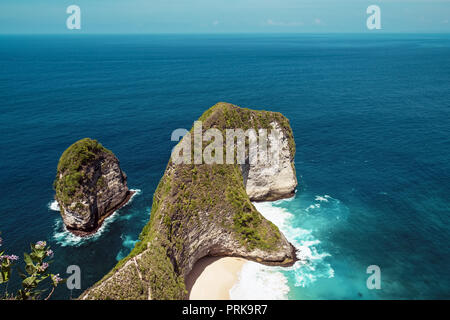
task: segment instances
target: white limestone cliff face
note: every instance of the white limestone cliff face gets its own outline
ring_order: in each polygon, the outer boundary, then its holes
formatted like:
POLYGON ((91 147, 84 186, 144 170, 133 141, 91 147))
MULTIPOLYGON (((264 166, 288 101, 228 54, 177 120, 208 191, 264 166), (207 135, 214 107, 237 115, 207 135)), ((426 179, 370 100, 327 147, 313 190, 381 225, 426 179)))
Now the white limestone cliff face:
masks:
MULTIPOLYGON (((269 139, 268 148, 270 155, 267 161, 259 162, 256 164, 248 164, 241 166, 243 176, 247 194, 252 201, 273 201, 291 197, 295 194, 295 190, 297 186, 297 180, 293 165, 294 157, 290 152, 288 140, 281 127, 277 122, 272 122, 271 125, 275 133, 267 135, 269 139)), ((257 152, 251 149, 250 152, 257 152)))

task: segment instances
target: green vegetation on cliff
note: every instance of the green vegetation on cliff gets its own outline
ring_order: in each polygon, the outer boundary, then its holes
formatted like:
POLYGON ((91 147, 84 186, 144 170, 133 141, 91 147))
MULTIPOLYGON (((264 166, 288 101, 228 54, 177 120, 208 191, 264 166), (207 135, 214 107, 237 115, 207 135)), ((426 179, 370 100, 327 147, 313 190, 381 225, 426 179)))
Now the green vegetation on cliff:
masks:
MULTIPOLYGON (((150 296, 154 299, 186 299, 184 277, 192 265, 191 256, 205 251, 204 246, 209 240, 198 239, 212 232, 218 232, 220 236, 233 238, 232 246, 240 248, 241 252, 251 252, 256 249, 266 252, 276 252, 283 243, 282 235, 275 225, 262 217, 252 204, 246 192, 240 165, 236 164, 175 164, 170 160, 154 194, 150 220, 140 234, 139 241, 129 255, 120 261, 104 278, 83 294, 80 298, 97 299, 146 299, 150 296), (120 283, 134 283, 135 289, 133 295, 127 294, 121 295, 114 290, 114 286, 120 287, 120 283)), ((207 111, 198 119, 203 121, 203 129, 216 128, 223 132, 226 128, 258 129, 262 128, 271 129, 271 122, 278 122, 289 142, 290 152, 293 158, 296 150, 292 132, 287 119, 279 113, 246 109, 226 103, 218 103, 207 111)), ((215 249, 211 248, 207 253, 213 253, 215 249)), ((290 261, 278 261, 285 264, 290 261)))
POLYGON ((85 138, 76 142, 66 149, 60 158, 57 168, 57 174, 53 184, 57 197, 66 204, 68 204, 79 195, 80 191, 79 188, 85 178, 85 172, 82 170, 85 165, 98 158, 103 154, 113 154, 112 152, 101 145, 98 141, 89 138, 85 138))
POLYGON ((296 151, 295 147, 295 143, 292 130, 288 119, 278 112, 266 111, 262 110, 258 111, 246 108, 241 108, 228 103, 220 102, 203 113, 203 115, 198 119, 203 122, 203 129, 216 128, 223 132, 227 129, 241 128, 241 129, 246 130, 252 128, 256 130, 261 129, 272 129, 271 124, 273 122, 277 122, 282 128, 288 140, 291 155, 294 156, 296 151))

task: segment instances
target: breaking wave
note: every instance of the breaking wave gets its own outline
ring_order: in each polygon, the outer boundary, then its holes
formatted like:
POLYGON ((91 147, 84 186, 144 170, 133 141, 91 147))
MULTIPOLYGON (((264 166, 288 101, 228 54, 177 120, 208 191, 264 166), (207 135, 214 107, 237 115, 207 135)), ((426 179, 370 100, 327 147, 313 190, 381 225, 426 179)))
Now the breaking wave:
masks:
MULTIPOLYGON (((77 247, 82 245, 96 240, 100 238, 104 232, 109 229, 109 225, 117 219, 120 208, 107 218, 104 221, 101 227, 94 234, 87 236, 81 237, 74 234, 67 230, 61 218, 59 217, 55 219, 54 231, 53 238, 57 243, 63 247, 68 246, 73 246, 77 247)), ((55 211, 60 211, 59 204, 55 201, 53 201, 48 204, 48 209, 55 211)), ((129 189, 135 192, 125 206, 129 205, 133 200, 135 196, 141 194, 141 189, 129 189)))
MULTIPOLYGON (((257 210, 267 219, 274 223, 283 233, 288 240, 298 249, 297 256, 299 260, 292 267, 274 267, 262 265, 254 262, 248 262, 243 266, 238 280, 234 287, 230 290, 230 295, 231 299, 251 299, 274 300, 289 299, 290 287, 307 287, 320 278, 330 278, 334 277, 334 271, 329 263, 324 260, 331 255, 321 249, 321 241, 312 234, 312 229, 304 229, 297 226, 296 220, 303 215, 307 215, 309 211, 313 209, 317 210, 321 208, 320 204, 328 202, 332 200, 336 200, 325 194, 325 196, 316 196, 313 204, 303 209, 299 207, 291 212, 287 209, 279 206, 294 199, 281 200, 274 202, 265 202, 253 203, 257 210)), ((291 203, 289 207, 295 207, 291 203)))

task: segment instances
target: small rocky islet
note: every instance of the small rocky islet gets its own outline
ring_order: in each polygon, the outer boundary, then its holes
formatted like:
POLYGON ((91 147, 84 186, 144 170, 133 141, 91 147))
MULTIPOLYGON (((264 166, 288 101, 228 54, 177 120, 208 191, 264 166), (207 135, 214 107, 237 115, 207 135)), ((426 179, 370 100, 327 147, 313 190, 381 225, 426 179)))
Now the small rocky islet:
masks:
MULTIPOLYGON (((295 143, 288 119, 278 112, 249 110, 227 103, 217 103, 200 117, 204 130, 215 128, 223 132, 226 128, 259 129, 263 128, 277 131, 281 142, 280 164, 275 167, 265 164, 175 164, 170 160, 154 194, 150 218, 139 237, 139 241, 129 255, 123 259, 102 279, 81 294, 80 299, 187 299, 185 278, 199 259, 208 256, 232 256, 244 258, 268 265, 291 266, 297 259, 296 250, 275 225, 263 217, 250 201, 272 201, 293 196, 297 185, 294 163, 295 143)), ((82 140, 66 151, 61 158, 55 185, 63 219, 67 226, 73 228, 95 229, 96 221, 111 208, 125 202, 130 193, 126 185, 126 177, 121 170, 115 157, 94 140, 82 140), (80 152, 84 155, 80 158, 71 155, 80 152), (74 163, 66 159, 77 159, 74 163), (79 173, 81 167, 83 174, 79 173)))
POLYGON ((85 138, 76 142, 64 151, 58 163, 56 177, 54 182, 55 198, 58 203, 64 224, 69 231, 80 236, 85 236, 96 232, 106 218, 128 202, 134 192, 127 188, 127 175, 121 170, 119 161, 113 152, 102 146, 98 141, 89 138, 85 138))

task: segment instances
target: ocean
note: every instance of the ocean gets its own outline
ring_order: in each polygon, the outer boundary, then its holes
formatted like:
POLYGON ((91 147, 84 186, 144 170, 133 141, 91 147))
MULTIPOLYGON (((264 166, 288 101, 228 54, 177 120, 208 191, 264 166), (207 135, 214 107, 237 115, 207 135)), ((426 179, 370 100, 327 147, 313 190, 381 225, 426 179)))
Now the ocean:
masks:
MULTIPOLYGON (((53 299, 73 299, 105 275, 117 262, 131 251, 149 217, 153 194, 167 164, 172 146, 171 132, 178 128, 188 128, 208 108, 221 100, 244 107, 282 112, 290 120, 297 146, 295 163, 299 185, 294 199, 255 204, 262 214, 277 224, 289 240, 297 246, 309 263, 297 263, 288 269, 248 263, 244 266, 240 280, 231 291, 232 298, 299 299, 450 299, 450 293, 450 218, 450 36, 434 34, 360 34, 231 35, 96 35, 0 36, 0 187, 0 228, 4 249, 21 257, 32 241, 47 240, 56 254, 51 269, 65 277, 68 264, 81 267, 81 290, 58 287, 53 299), (128 178, 129 187, 138 190, 132 202, 110 217, 97 235, 80 239, 65 231, 55 206, 52 186, 59 157, 70 144, 84 137, 97 139, 116 154, 128 178), (371 265, 380 266, 381 289, 368 290, 366 268, 371 265)), ((10 291, 18 284, 15 276, 10 291)))

